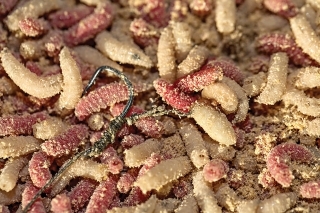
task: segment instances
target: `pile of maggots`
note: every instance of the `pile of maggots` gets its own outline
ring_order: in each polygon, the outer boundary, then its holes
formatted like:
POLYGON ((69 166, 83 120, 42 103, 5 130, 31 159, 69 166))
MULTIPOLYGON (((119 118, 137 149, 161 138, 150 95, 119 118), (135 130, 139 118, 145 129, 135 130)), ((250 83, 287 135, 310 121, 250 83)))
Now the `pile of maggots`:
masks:
POLYGON ((318 30, 320 3, 313 0, 171 0, 76 0, 12 0, 0 2, 0 47, 1 51, 0 82, 0 169, 0 211, 5 212, 83 212, 252 212, 318 212, 320 208, 319 138, 320 134, 319 85, 320 40, 318 30))
POLYGON ((110 123, 108 129, 103 132, 101 138, 93 144, 93 146, 85 150, 78 153, 70 159, 66 161, 57 173, 39 190, 25 207, 24 206, 23 212, 27 212, 32 205, 45 190, 67 169, 73 163, 80 157, 89 157, 98 156, 106 149, 107 145, 114 142, 116 138, 116 134, 118 133, 125 123, 128 124, 132 124, 139 119, 146 117, 155 116, 159 116, 168 114, 173 113, 180 116, 187 116, 175 110, 165 110, 164 108, 158 107, 156 109, 148 111, 144 113, 138 114, 133 115, 129 117, 125 117, 133 103, 134 93, 132 84, 128 78, 124 74, 117 70, 111 67, 103 66, 98 69, 95 73, 82 94, 82 96, 86 93, 89 88, 93 85, 94 81, 101 71, 106 71, 110 72, 116 75, 124 81, 127 87, 128 91, 128 101, 124 109, 121 114, 114 118, 110 123))

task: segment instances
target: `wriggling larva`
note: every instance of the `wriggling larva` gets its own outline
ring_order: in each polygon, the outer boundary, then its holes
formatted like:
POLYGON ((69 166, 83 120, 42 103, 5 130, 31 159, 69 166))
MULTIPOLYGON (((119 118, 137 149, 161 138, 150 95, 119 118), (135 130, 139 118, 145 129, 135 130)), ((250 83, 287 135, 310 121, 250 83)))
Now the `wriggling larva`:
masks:
POLYGON ((20 88, 20 89, 29 94, 38 98, 44 98, 51 97, 55 95, 61 91, 62 74, 60 74, 49 76, 38 76, 29 70, 15 58, 11 52, 6 48, 1 51, 1 57, 2 65, 9 76, 20 88))
POLYGON ((70 159, 66 161, 54 177, 49 180, 33 197, 30 201, 24 208, 21 212, 26 213, 36 201, 39 196, 50 186, 59 179, 62 174, 77 160, 82 157, 91 157, 100 155, 109 143, 113 143, 115 139, 117 133, 122 127, 126 123, 131 125, 138 120, 145 117, 154 116, 159 116, 167 114, 172 113, 176 114, 180 116, 184 115, 175 110, 165 110, 164 107, 157 107, 149 111, 140 114, 136 114, 129 117, 125 117, 128 112, 130 107, 132 106, 134 94, 132 83, 129 80, 123 73, 111 67, 103 66, 97 69, 97 70, 89 82, 82 95, 84 95, 87 91, 93 84, 99 73, 105 70, 112 73, 116 75, 124 81, 128 89, 129 97, 128 101, 123 110, 121 114, 113 119, 110 123, 110 127, 103 133, 101 139, 95 142, 93 146, 86 149, 78 153, 70 159))

